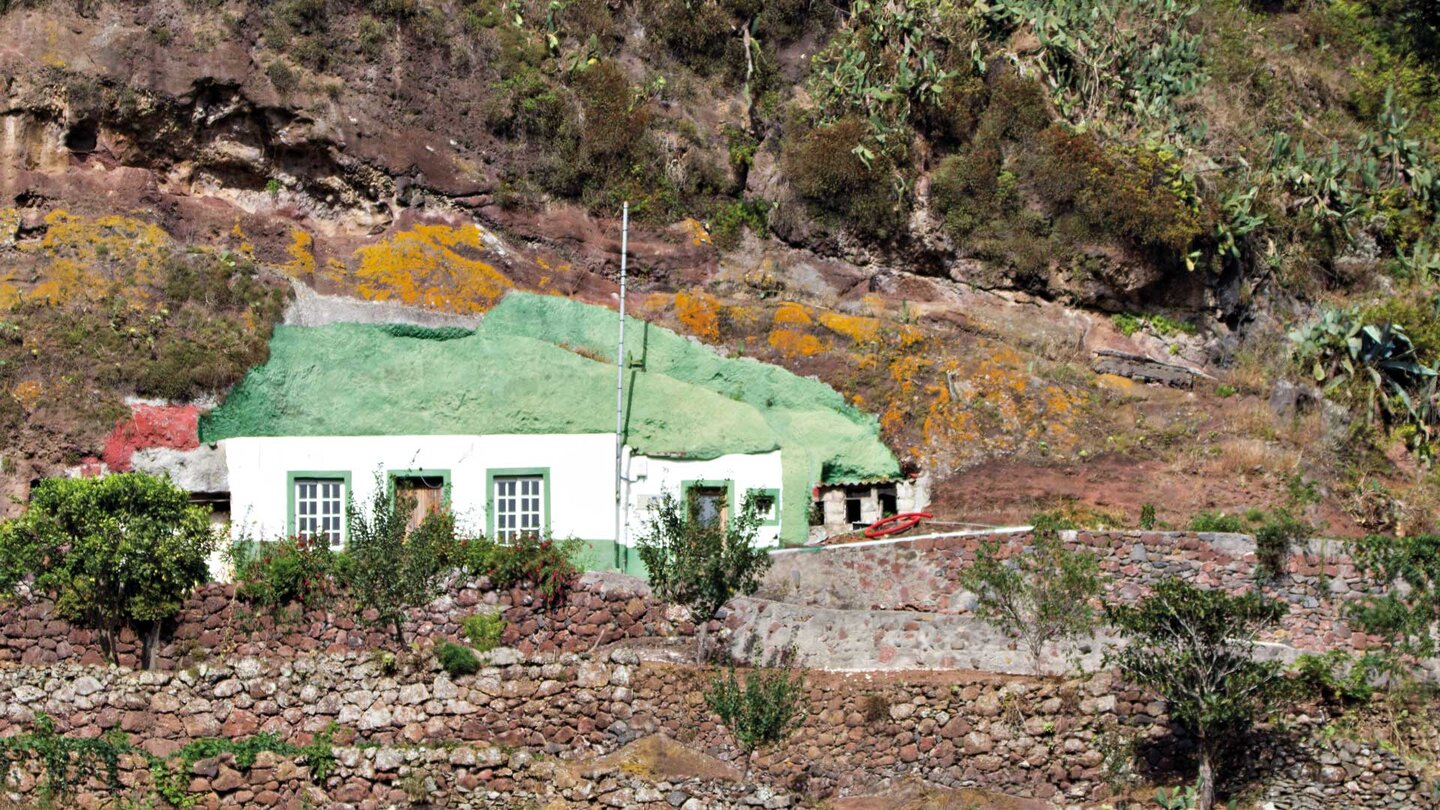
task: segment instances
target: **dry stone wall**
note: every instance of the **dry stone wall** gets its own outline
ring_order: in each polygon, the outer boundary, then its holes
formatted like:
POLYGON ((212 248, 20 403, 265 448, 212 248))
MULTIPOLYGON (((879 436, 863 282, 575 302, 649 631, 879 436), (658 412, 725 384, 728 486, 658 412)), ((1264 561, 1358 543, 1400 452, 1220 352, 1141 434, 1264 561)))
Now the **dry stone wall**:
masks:
MULTIPOLYGON (((562 607, 542 611, 525 590, 492 591, 483 580, 453 580, 441 598, 411 613, 406 636, 426 642, 438 637, 460 638, 460 621, 475 612, 502 611, 507 623, 502 641, 525 653, 588 650, 625 638, 665 637, 695 633, 686 611, 657 603, 642 580, 617 574, 586 573, 562 607)), ((390 643, 385 631, 359 621, 339 605, 330 608, 271 612, 255 609, 236 599, 234 585, 211 584, 197 590, 173 622, 167 624, 157 656, 157 669, 175 669, 219 655, 289 657, 320 652, 336 653, 380 648, 390 643)), ((98 635, 56 617, 49 599, 24 600, 0 609, 0 662, 31 664, 66 662, 102 664, 104 658, 98 635)), ((138 666, 142 647, 133 632, 127 632, 120 642, 119 661, 125 666, 138 666)))
MULTIPOLYGON (((324 779, 315 777, 308 762, 261 751, 247 769, 229 752, 195 762, 183 777, 191 806, 206 808, 387 808, 442 807, 457 810, 512 810, 517 807, 539 807, 559 799, 567 806, 593 806, 650 810, 699 810, 728 807, 785 809, 798 803, 788 791, 703 777, 652 781, 619 768, 581 769, 563 761, 499 747, 446 744, 442 746, 342 746, 332 749, 337 761, 324 779)), ((67 806, 98 810, 120 806, 115 800, 120 797, 139 807, 155 806, 156 782, 148 758, 133 753, 120 756, 117 789, 103 775, 88 779, 73 796, 65 796, 67 806)), ((18 803, 40 791, 46 777, 41 764, 31 761, 15 767, 9 789, 0 791, 18 803)))
MULTIPOLYGON (((972 673, 1018 669, 1022 660, 1009 641, 975 619, 951 582, 980 540, 962 538, 779 554, 765 590, 771 598, 734 599, 708 635, 741 661, 764 661, 797 650, 804 665, 866 672, 811 672, 806 722, 785 746, 755 758, 763 789, 698 779, 686 784, 634 779, 634 772, 586 773, 589 759, 653 734, 666 734, 710 755, 734 759, 733 742, 702 703, 708 669, 642 661, 635 649, 658 650, 660 639, 681 639, 677 649, 690 651, 696 630, 683 611, 657 604, 642 581, 614 574, 586 574, 562 608, 539 611, 524 592, 489 592, 482 581, 453 581, 443 597, 412 614, 407 630, 420 641, 458 637, 464 616, 498 610, 506 617, 505 644, 477 675, 452 678, 439 671, 429 650, 382 656, 388 638, 339 609, 307 611, 283 618, 248 610, 227 585, 198 590, 165 635, 156 671, 101 666, 96 637, 54 617, 46 600, 24 601, 0 611, 0 737, 25 731, 41 711, 54 718, 60 732, 87 738, 118 730, 151 756, 170 757, 188 741, 205 737, 241 739, 264 731, 299 745, 334 724, 340 764, 325 780, 311 780, 304 763, 272 762, 248 772, 222 760, 205 762, 189 784, 205 806, 285 805, 398 806, 417 790, 455 807, 500 807, 531 799, 619 807, 786 807, 798 796, 847 795, 888 779, 918 777, 949 787, 981 787, 1063 804, 1104 798, 1126 747, 1142 751, 1139 768, 1148 777, 1168 774, 1185 748, 1170 737, 1163 705, 1098 673, 1085 680, 1030 679, 972 673)), ((1435 794, 1406 763, 1382 751, 1312 735, 1313 723, 1301 722, 1254 763, 1276 807, 1436 807, 1435 794)), ((1254 550, 1233 537, 1141 533, 1079 534, 1072 541, 1096 550, 1114 579, 1113 597, 1131 599, 1164 573, 1219 587, 1249 587, 1254 550)), ((1290 559, 1291 576, 1272 591, 1296 606, 1284 637, 1315 645, 1367 643, 1338 620, 1338 606, 1360 585, 1347 561, 1330 559, 1326 581, 1313 554, 1290 559)), ((123 773, 132 790, 144 790, 146 776, 138 760, 126 760, 123 773)), ((19 775, 11 792, 34 793, 38 785, 34 770, 19 775)), ((121 646, 122 663, 135 663, 139 646, 132 637, 121 646)))
MULTIPOLYGON (((779 787, 757 798, 754 786, 634 784, 619 774, 587 773, 587 759, 659 732, 716 757, 734 758, 733 743, 702 703, 706 669, 641 661, 632 650, 617 650, 603 657, 569 654, 528 659, 504 649, 475 675, 450 678, 427 656, 401 661, 393 673, 371 656, 352 652, 286 659, 247 658, 170 673, 75 665, 0 667, 0 736, 18 732, 40 711, 51 715, 60 731, 89 738, 117 729, 153 756, 171 757, 184 742, 202 736, 244 737, 265 730, 298 745, 335 723, 339 768, 325 779, 311 780, 303 762, 264 760, 249 774, 224 759, 198 762, 189 787, 213 807, 279 800, 343 806, 398 806, 417 790, 447 799, 446 806, 489 807, 524 796, 562 798, 598 806, 637 806, 746 807, 788 807, 791 795, 817 797, 853 793, 884 779, 916 776, 946 786, 977 786, 1064 804, 1103 798, 1119 751, 1140 750, 1138 769, 1148 774, 1171 774, 1184 747, 1169 743, 1162 705, 1102 674, 1086 680, 1031 680, 965 673, 811 674, 805 723, 785 745, 755 757, 756 780, 779 787)), ((1362 753, 1298 751, 1259 758, 1290 774, 1312 774, 1321 789, 1307 790, 1319 807, 1433 807, 1404 763, 1368 749, 1362 753)), ((32 792, 38 775, 31 771, 11 791, 32 792)), ((144 776, 131 772, 131 787, 142 788, 144 776)))
MULTIPOLYGON (((1034 541, 1030 532, 964 536, 786 551, 774 555, 774 563, 758 596, 774 601, 832 609, 900 611, 933 614, 969 614, 974 605, 973 596, 957 587, 958 573, 973 561, 980 543, 993 539, 1011 554, 1034 541)), ((1254 539, 1241 535, 1180 532, 1064 532, 1067 545, 1095 553, 1108 580, 1106 599, 1134 600, 1161 578, 1175 576, 1202 586, 1242 591, 1257 586, 1254 539)), ((1287 558, 1285 575, 1262 585, 1264 592, 1289 604, 1291 610, 1270 640, 1301 649, 1369 648, 1379 641, 1354 630, 1343 619, 1343 606, 1366 587, 1340 541, 1313 541, 1308 548, 1287 558)))
POLYGON ((767 666, 786 660, 802 667, 842 671, 941 669, 966 669, 1013 674, 1053 674, 1075 670, 1093 671, 1100 668, 1104 651, 1114 640, 1107 631, 1083 642, 1074 650, 1042 661, 1042 672, 1037 673, 1030 655, 993 626, 970 615, 911 611, 855 610, 821 608, 754 598, 735 598, 723 613, 725 648, 734 660, 767 666))

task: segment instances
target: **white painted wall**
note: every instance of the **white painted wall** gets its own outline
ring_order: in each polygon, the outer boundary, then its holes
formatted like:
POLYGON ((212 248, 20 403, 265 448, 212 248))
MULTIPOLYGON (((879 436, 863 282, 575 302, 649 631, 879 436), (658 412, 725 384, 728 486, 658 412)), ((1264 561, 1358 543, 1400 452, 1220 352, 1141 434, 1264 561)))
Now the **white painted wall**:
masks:
MULTIPOLYGON (((349 471, 353 488, 347 497, 363 505, 375 494, 376 476, 408 470, 450 470, 451 506, 463 530, 487 534, 487 469, 549 467, 551 534, 558 538, 574 537, 589 540, 614 539, 614 436, 607 434, 527 434, 475 436, 249 437, 222 440, 231 496, 232 533, 235 538, 278 539, 288 532, 288 473, 296 471, 349 471)), ((649 501, 667 488, 678 495, 682 480, 734 480, 737 502, 748 488, 781 489, 780 451, 761 454, 733 454, 706 461, 660 459, 632 456, 626 451, 628 485, 625 539, 629 546, 643 526, 649 501)), ((762 527, 761 542, 769 545, 777 542, 778 527, 762 527)))
MULTIPOLYGON (((628 457, 626 477, 629 481, 628 517, 623 544, 634 547, 636 535, 643 532, 648 521, 648 505, 666 491, 680 498, 682 483, 686 481, 734 481, 736 509, 743 503, 747 489, 781 489, 782 475, 780 450, 762 454, 730 454, 710 460, 685 460, 636 456, 628 457)), ((779 525, 772 526, 761 526, 757 534, 757 545, 778 546, 779 525)), ((782 493, 780 497, 801 497, 808 500, 810 493, 782 493)), ((613 528, 604 537, 611 537, 613 528)))

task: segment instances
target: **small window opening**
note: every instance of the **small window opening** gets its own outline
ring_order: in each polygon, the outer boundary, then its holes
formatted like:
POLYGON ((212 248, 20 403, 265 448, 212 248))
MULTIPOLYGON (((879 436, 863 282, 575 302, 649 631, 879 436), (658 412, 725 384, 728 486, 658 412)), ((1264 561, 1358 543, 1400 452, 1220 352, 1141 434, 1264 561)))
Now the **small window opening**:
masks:
POLYGON ((855 490, 847 490, 845 498, 845 521, 853 525, 862 523, 862 512, 863 496, 861 491, 855 490))
POLYGON ((754 500, 757 515, 761 520, 768 521, 772 521, 776 519, 776 509, 777 505, 775 496, 770 494, 756 494, 754 500))
POLYGON ((879 506, 882 517, 891 516, 898 513, 898 500, 896 490, 893 486, 879 488, 878 492, 879 506))
POLYGON ((709 487, 697 486, 690 489, 689 517, 700 526, 709 527, 724 524, 728 517, 728 493, 725 487, 709 487))
POLYGON ((345 485, 343 479, 298 478, 294 480, 296 513, 296 536, 306 538, 324 539, 330 548, 340 548, 344 541, 344 511, 345 485))
POLYGON ((509 543, 523 537, 539 537, 544 530, 543 521, 545 507, 544 477, 537 475, 495 477, 493 499, 495 513, 495 539, 502 543, 509 543))
POLYGON ((79 153, 90 153, 96 149, 98 142, 98 124, 93 121, 80 121, 69 128, 66 132, 64 140, 65 146, 69 151, 79 153))

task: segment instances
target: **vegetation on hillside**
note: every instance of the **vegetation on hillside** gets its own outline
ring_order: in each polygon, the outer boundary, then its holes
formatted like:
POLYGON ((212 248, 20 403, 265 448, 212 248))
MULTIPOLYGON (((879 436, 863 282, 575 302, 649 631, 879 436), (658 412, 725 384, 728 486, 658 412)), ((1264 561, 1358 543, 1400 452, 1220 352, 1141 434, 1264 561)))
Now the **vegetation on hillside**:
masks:
MULTIPOLYGON (((747 266, 692 290, 639 262, 640 286, 665 293, 650 314, 706 340, 822 377, 881 418, 888 439, 910 466, 946 478, 979 463, 1016 459, 1042 465, 1115 456, 1163 462, 1187 476, 1277 487, 1287 473, 1316 464, 1333 512, 1343 507, 1368 531, 1425 530, 1438 497, 1428 465, 1437 421, 1434 382, 1440 364, 1436 146, 1440 132, 1437 14, 1420 0, 889 0, 819 5, 798 0, 285 0, 224 10, 168 9, 157 46, 202 52, 222 36, 251 43, 256 72, 243 87, 257 122, 270 105, 319 124, 357 123, 370 143, 422 131, 449 138, 468 191, 446 191, 432 167, 377 166, 349 167, 365 177, 331 199, 338 168, 308 166, 309 155, 225 163, 213 179, 235 194, 264 194, 289 217, 364 208, 368 226, 403 208, 469 206, 526 220, 557 200, 611 215, 623 199, 646 226, 698 219, 694 238, 747 266), (1164 413, 1090 375, 1077 354, 1041 335, 1021 341, 963 324, 916 321, 895 291, 829 310, 770 257, 754 258, 747 231, 826 257, 1019 289, 1106 311, 1121 331, 1221 374, 1216 395, 1243 401, 1164 413), (1355 418, 1263 416, 1260 400, 1280 377, 1316 383, 1355 418)), ((0 210, 0 256, 23 260, 0 284, 0 426, 22 436, 4 458, 45 457, 50 469, 83 459, 123 412, 123 396, 194 397, 222 390, 259 358, 284 296, 254 266, 243 236, 228 253, 171 247, 153 223, 52 213, 42 229, 29 211, 0 210), (52 296, 68 288, 97 292, 74 300, 52 296)), ((268 238, 292 242, 287 273, 368 296, 462 312, 484 311, 510 286, 547 286, 575 262, 535 283, 505 264, 475 225, 401 223, 383 237, 330 250, 291 221, 268 238)), ((132 139, 159 174, 194 160, 212 131, 186 129, 198 107, 59 62, 27 76, 22 106, 63 97, 66 116, 132 139)))
MULTIPOLYGON (((43 239, 21 243, 0 269, 0 430, 10 437, 9 446, 37 445, 72 463, 98 450, 99 441, 127 411, 122 397, 135 396, 182 400, 221 393, 267 356, 269 335, 287 300, 288 290, 241 252, 182 248, 154 224, 121 216, 85 217, 57 211, 46 216, 43 239)), ((18 211, 0 209, 0 224, 18 211)))

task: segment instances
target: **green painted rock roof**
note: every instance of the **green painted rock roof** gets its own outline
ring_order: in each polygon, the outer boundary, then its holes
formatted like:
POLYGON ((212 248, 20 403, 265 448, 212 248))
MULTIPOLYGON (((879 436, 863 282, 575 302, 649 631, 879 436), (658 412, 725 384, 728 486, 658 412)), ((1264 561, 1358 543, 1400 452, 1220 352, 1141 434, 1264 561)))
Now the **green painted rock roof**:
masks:
MULTIPOLYGON (((400 435, 411 434, 606 433, 614 431, 614 311, 560 297, 510 293, 473 331, 390 325, 337 324, 319 327, 276 327, 267 363, 253 370, 200 425, 201 439, 207 442, 242 436, 400 435)), ((701 458, 784 449, 787 486, 831 479, 895 476, 900 471, 893 455, 879 440, 876 420, 852 407, 830 386, 748 358, 728 358, 666 329, 629 318, 626 353, 633 371, 627 377, 627 442, 639 452, 701 458)))

